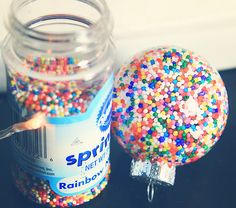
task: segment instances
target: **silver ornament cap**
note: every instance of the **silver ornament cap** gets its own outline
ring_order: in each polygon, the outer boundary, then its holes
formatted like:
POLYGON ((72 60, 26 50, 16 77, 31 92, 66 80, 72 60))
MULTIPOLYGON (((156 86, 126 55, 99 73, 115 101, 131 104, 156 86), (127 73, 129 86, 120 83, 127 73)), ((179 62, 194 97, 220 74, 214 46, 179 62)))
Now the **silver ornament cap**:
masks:
POLYGON ((146 181, 148 184, 150 181, 154 184, 158 184, 170 186, 173 186, 174 184, 175 179, 176 167, 174 166, 169 167, 167 164, 159 165, 155 163, 156 164, 152 164, 150 161, 132 160, 131 165, 131 169, 130 173, 132 177, 146 181))

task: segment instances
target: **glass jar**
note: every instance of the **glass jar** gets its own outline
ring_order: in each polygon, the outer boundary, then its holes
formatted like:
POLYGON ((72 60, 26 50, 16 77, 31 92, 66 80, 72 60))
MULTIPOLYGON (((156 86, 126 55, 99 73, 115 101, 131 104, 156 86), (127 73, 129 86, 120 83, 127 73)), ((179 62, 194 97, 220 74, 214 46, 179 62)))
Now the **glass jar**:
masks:
POLYGON ((113 82, 114 56, 114 47, 111 40, 112 20, 106 3, 102 0, 59 0, 55 1, 45 0, 16 0, 11 4, 7 25, 9 34, 6 38, 3 50, 3 57, 7 70, 8 99, 12 109, 12 123, 25 121, 33 115, 38 115, 39 111, 45 116, 45 120, 40 129, 18 133, 12 140, 12 145, 14 162, 12 171, 15 184, 20 191, 32 201, 53 207, 69 207, 82 204, 96 197, 107 185, 110 169, 109 157, 111 105, 113 82))

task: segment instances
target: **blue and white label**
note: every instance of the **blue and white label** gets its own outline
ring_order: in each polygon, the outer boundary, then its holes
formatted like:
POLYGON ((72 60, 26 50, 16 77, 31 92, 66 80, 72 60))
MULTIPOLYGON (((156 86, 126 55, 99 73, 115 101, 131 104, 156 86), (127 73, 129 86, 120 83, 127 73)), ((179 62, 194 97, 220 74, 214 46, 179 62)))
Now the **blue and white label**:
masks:
MULTIPOLYGON (((108 172, 110 148, 110 132, 111 114, 113 75, 106 83, 91 103, 86 113, 75 116, 55 118, 48 118, 48 124, 43 128, 35 132, 41 136, 37 136, 34 132, 22 135, 22 140, 25 145, 26 140, 32 145, 37 154, 33 151, 29 151, 19 145, 19 137, 16 141, 17 143, 13 142, 15 158, 24 170, 38 177, 49 181, 51 188, 58 194, 62 196, 69 196, 86 192, 92 188, 96 187, 104 178, 108 172)), ((28 143, 27 148, 30 146, 28 143)))

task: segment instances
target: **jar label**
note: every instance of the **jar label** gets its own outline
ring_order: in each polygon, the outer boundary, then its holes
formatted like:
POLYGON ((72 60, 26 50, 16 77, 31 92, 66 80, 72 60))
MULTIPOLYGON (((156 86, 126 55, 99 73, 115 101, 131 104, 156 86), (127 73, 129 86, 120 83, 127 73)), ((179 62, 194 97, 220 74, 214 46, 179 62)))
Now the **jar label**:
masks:
POLYGON ((61 117, 52 117, 48 118, 48 123, 41 129, 34 131, 19 133, 13 140, 13 146, 14 158, 23 169, 29 173, 44 180, 48 180, 53 191, 62 196, 71 196, 77 194, 84 193, 98 185, 104 178, 108 172, 110 148, 110 132, 111 112, 113 77, 112 75, 90 104, 86 112, 77 116, 61 117))

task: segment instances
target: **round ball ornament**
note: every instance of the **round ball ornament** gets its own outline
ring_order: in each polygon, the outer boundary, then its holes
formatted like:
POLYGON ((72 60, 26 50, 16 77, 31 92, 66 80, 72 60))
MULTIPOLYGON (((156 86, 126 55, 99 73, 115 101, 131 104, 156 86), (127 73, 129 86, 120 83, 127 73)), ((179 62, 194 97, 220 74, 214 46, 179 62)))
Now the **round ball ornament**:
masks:
POLYGON ((133 57, 130 61, 120 69, 116 76, 113 98, 112 127, 113 136, 117 139, 120 145, 132 156, 133 160, 131 166, 131 176, 138 178, 143 178, 148 184, 148 189, 149 200, 152 200, 154 191, 153 187, 156 184, 174 185, 176 167, 184 165, 196 161, 206 154, 216 143, 219 139, 225 127, 228 115, 228 99, 226 90, 223 82, 217 70, 208 63, 205 59, 186 49, 171 47, 161 47, 142 52, 133 57))

